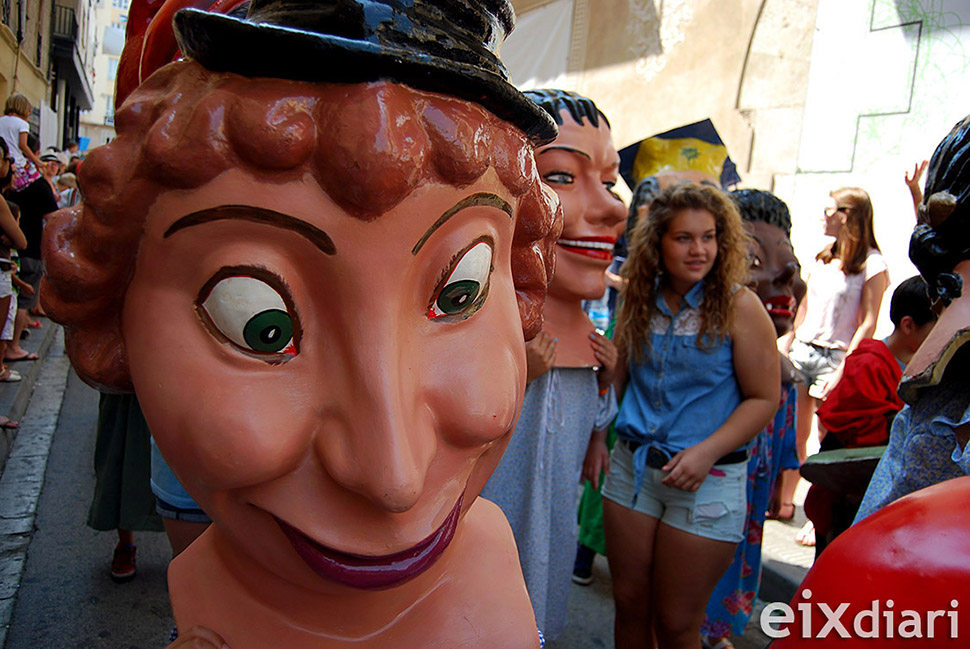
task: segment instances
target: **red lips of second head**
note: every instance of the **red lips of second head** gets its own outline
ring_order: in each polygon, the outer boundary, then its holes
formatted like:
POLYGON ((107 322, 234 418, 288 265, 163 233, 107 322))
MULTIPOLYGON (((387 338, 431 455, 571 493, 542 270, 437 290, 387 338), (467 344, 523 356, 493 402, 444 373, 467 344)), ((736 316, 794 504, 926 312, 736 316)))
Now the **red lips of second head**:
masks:
POLYGON ((594 259, 610 262, 613 258, 613 250, 617 239, 613 237, 583 237, 581 238, 569 239, 563 238, 557 242, 560 247, 572 253, 582 255, 594 259))
POLYGON ((779 295, 764 300, 765 307, 771 315, 787 316, 792 317, 796 306, 796 301, 793 296, 783 295, 779 295))

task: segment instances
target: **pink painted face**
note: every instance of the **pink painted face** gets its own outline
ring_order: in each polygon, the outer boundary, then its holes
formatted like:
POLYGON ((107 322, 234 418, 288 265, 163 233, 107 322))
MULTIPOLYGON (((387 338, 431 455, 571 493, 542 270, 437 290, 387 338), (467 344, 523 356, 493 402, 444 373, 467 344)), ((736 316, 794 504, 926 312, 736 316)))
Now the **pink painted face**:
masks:
POLYGON ((558 242, 557 266, 549 290, 550 295, 570 297, 580 300, 600 298, 605 290, 605 273, 613 258, 613 247, 625 224, 626 208, 612 190, 618 179, 619 157, 613 144, 610 129, 602 118, 596 128, 586 121, 578 125, 567 111, 563 111, 559 134, 555 141, 536 150, 536 164, 543 181, 555 190, 561 201, 564 218, 563 232, 558 242))
POLYGON ((199 189, 163 194, 151 208, 123 314, 123 330, 133 381, 160 448, 181 481, 239 549, 277 575, 311 589, 386 588, 405 581, 432 565, 447 547, 458 524, 496 464, 515 422, 526 378, 521 324, 511 275, 512 199, 491 171, 466 188, 428 183, 370 223, 345 214, 311 179, 276 185, 234 169, 199 189))

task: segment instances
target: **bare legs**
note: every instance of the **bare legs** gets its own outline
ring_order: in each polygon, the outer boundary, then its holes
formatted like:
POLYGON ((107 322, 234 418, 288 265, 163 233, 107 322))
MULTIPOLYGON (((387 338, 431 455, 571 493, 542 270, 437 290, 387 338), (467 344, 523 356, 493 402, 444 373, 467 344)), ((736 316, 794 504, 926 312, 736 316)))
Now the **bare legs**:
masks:
POLYGON ((659 520, 631 510, 607 499, 603 499, 605 537, 615 606, 614 641, 616 649, 650 649, 654 648, 651 600, 651 581, 653 562, 653 549, 659 520))
POLYGON ((804 463, 807 458, 807 451, 808 443, 811 433, 813 421, 818 405, 818 400, 808 394, 808 387, 800 383, 797 387, 796 418, 796 447, 799 463, 804 463))
POLYGON ((700 644, 700 629, 706 605, 718 581, 732 561, 737 544, 708 539, 673 528, 651 517, 604 499, 604 525, 616 612, 615 627, 615 648, 620 649, 697 649, 700 644))

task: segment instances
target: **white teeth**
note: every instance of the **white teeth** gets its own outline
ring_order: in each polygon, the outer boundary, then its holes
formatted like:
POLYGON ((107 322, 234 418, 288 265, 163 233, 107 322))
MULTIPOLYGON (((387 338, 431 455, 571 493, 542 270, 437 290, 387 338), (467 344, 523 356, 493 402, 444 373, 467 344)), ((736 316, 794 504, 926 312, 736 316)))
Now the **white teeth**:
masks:
POLYGON ((559 244, 571 247, 593 249, 611 251, 614 249, 614 244, 602 242, 560 239, 558 242, 559 244))

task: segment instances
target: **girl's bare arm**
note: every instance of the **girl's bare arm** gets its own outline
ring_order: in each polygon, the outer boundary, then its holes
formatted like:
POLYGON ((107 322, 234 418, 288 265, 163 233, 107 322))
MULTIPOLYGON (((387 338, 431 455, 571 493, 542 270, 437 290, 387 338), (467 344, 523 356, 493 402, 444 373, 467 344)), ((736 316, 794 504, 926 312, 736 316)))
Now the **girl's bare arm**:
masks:
POLYGON ((10 240, 13 246, 18 249, 24 249, 27 245, 27 241, 15 218, 11 212, 5 200, 0 197, 0 229, 10 240))

